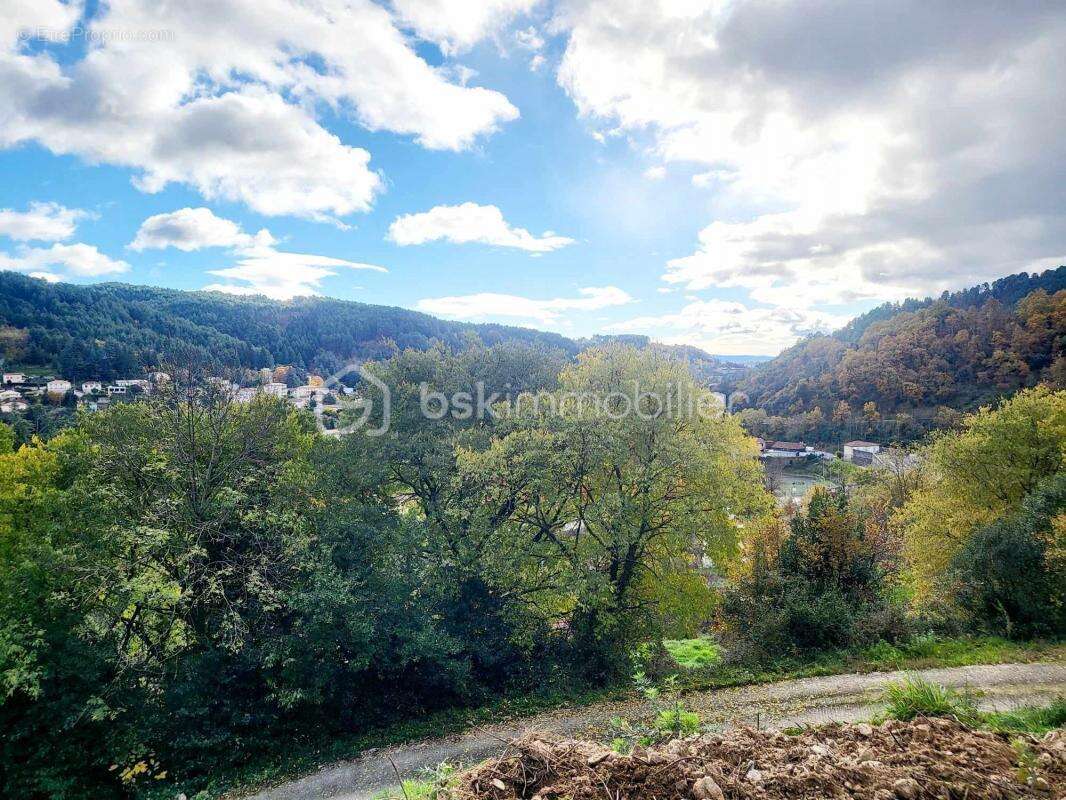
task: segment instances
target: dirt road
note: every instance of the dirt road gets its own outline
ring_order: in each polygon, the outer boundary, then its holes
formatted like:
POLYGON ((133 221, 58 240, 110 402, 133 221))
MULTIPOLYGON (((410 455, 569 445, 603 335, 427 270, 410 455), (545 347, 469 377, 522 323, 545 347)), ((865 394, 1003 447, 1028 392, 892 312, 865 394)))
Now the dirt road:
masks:
MULTIPOLYGON (((877 697, 886 683, 913 674, 955 688, 968 687, 985 692, 979 703, 985 709, 1006 709, 1016 705, 1046 702, 1066 693, 1066 663, 1039 663, 965 667, 919 671, 832 676, 697 693, 686 696, 686 706, 698 712, 703 722, 722 727, 745 724, 773 727, 862 719, 876 712, 877 697)), ((340 800, 366 800, 397 783, 392 763, 405 779, 446 761, 472 764, 502 752, 507 740, 532 732, 594 739, 605 731, 612 716, 635 718, 651 712, 643 701, 634 699, 550 712, 528 719, 479 727, 458 735, 368 752, 353 760, 322 768, 315 773, 255 794, 250 800, 312 800, 319 797, 340 800)))

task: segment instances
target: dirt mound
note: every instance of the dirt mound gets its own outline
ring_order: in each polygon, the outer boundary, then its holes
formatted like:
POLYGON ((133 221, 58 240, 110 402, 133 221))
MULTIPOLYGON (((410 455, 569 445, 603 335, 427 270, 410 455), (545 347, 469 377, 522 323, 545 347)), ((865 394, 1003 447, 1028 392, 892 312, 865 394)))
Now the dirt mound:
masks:
POLYGON ((513 742, 502 756, 465 773, 454 791, 456 800, 716 800, 740 798, 764 800, 812 800, 824 798, 868 798, 872 800, 970 800, 1018 798, 1066 798, 1066 734, 1057 730, 1041 740, 1025 737, 1022 744, 1007 736, 969 729, 946 719, 931 719, 905 723, 892 720, 881 725, 830 725, 794 735, 742 728, 725 734, 692 737, 622 756, 591 742, 529 738, 513 742))

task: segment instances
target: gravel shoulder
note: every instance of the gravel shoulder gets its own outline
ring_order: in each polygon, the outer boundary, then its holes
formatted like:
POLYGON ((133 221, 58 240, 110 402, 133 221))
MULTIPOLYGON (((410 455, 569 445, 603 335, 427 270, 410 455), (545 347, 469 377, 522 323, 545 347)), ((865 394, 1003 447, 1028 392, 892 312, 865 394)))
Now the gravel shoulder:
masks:
MULTIPOLYGON (((912 674, 953 688, 980 690, 983 694, 978 704, 985 709, 1005 710, 1018 705, 1046 703, 1066 692, 1066 663, 1029 663, 829 676, 687 694, 686 706, 698 712, 703 722, 723 728, 744 724, 772 728, 817 724, 832 721, 850 722, 870 716, 876 711, 876 698, 887 683, 912 674)), ((531 733, 594 739, 602 736, 613 716, 636 718, 650 714, 650 707, 641 699, 600 703, 581 708, 557 710, 529 718, 481 726, 454 736, 368 751, 356 759, 325 767, 312 774, 256 793, 249 800, 311 800, 322 797, 337 800, 366 800, 397 783, 394 767, 406 779, 446 761, 473 764, 502 752, 509 740, 531 733)))

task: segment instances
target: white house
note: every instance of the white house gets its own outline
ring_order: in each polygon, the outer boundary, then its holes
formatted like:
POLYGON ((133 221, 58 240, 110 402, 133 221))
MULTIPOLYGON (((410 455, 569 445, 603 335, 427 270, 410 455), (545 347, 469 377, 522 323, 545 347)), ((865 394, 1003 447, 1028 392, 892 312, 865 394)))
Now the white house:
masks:
POLYGON ((46 391, 50 394, 64 394, 71 390, 72 386, 71 382, 63 379, 54 379, 47 382, 46 387, 46 391))
POLYGON ((272 382, 264 384, 261 391, 268 396, 283 398, 287 396, 288 392, 288 388, 284 383, 276 382, 272 382))
POLYGON ((102 393, 104 388, 102 383, 98 381, 87 381, 82 383, 81 390, 85 394, 98 393, 102 393))
POLYGON ((108 396, 123 395, 127 394, 128 390, 126 386, 117 384, 108 385, 106 389, 108 396))
POLYGON ((843 457, 845 461, 853 462, 860 461, 868 464, 872 462, 873 456, 880 452, 882 448, 880 444, 861 440, 854 440, 844 444, 843 451, 843 457), (860 453, 864 455, 856 456, 856 453, 860 453))
POLYGON ((150 381, 143 379, 123 379, 114 381, 116 386, 124 387, 128 389, 134 387, 138 387, 146 391, 150 388, 150 381))
POLYGON ((3 384, 19 384, 26 383, 26 375, 22 373, 12 372, 8 373, 3 373, 3 384))
POLYGON ((775 441, 766 445, 761 451, 760 458, 765 461, 785 465, 798 463, 805 459, 813 450, 801 442, 775 441))

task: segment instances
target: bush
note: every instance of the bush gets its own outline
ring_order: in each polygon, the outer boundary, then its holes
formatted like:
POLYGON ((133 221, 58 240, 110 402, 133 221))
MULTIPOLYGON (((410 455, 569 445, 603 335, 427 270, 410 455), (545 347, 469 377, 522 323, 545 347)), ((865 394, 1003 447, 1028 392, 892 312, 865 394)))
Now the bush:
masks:
POLYGON ((1059 474, 1046 481, 1024 501, 1018 512, 977 530, 967 541, 954 559, 947 577, 948 590, 974 625, 1009 638, 1027 638, 1043 635, 1060 635, 1066 631, 1066 572, 1053 556, 1055 544, 1053 520, 1066 509, 1066 474, 1059 474))
POLYGON ((824 651, 905 638, 910 631, 902 607, 885 598, 882 576, 871 548, 865 540, 861 520, 849 509, 845 496, 819 489, 814 492, 806 512, 792 519, 790 534, 779 547, 773 565, 755 569, 724 592, 719 614, 731 652, 735 659, 765 663, 785 657, 805 656, 824 651))

